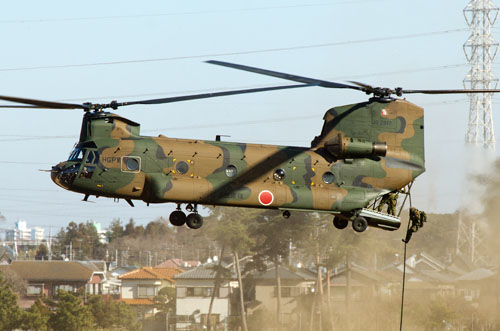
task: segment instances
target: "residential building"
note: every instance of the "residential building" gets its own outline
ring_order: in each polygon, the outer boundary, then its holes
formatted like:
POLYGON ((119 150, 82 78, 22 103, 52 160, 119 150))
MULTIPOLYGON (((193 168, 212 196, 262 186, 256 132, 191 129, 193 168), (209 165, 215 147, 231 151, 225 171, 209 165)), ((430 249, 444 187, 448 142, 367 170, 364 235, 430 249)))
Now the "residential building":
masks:
MULTIPOLYGON (((206 264, 179 274, 174 277, 176 284, 176 306, 178 322, 176 327, 186 327, 192 323, 201 323, 205 324, 208 313, 216 276, 215 265, 211 264, 206 264)), ((211 314, 211 324, 226 323, 228 318, 232 313, 232 294, 237 286, 236 278, 234 274, 229 279, 222 282, 218 291, 214 297, 211 314)))
MULTIPOLYGON (((279 272, 281 287, 281 314, 287 316, 296 312, 299 303, 298 300, 299 297, 313 292, 314 290, 316 275, 307 269, 301 269, 293 270, 284 266, 279 266, 279 272)), ((252 274, 249 278, 250 289, 246 289, 247 293, 247 313, 249 314, 257 310, 262 309, 271 312, 276 312, 277 308, 277 297, 276 274, 276 268, 272 264, 266 271, 252 274)))
POLYGON ((27 283, 26 294, 19 296, 19 303, 21 307, 28 308, 33 304, 37 297, 44 296, 51 298, 55 296, 59 290, 63 290, 75 293, 80 290, 84 291, 88 294, 101 294, 101 284, 105 277, 105 273, 92 263, 78 261, 14 261, 9 265, 4 265, 0 266, 0 271, 4 270, 8 270, 14 273, 27 283))
MULTIPOLYGON (((185 327, 189 325, 201 323, 205 324, 207 318, 216 275, 214 264, 206 264, 175 276, 177 293, 176 305, 178 321, 182 321, 186 323, 177 323, 177 327, 185 327)), ((260 309, 269 312, 276 311, 277 303, 277 295, 275 278, 276 270, 271 264, 265 272, 255 272, 245 277, 245 308, 248 315, 260 309)), ((288 315, 294 313, 298 304, 298 297, 311 292, 314 285, 315 275, 307 270, 301 269, 294 271, 286 267, 279 267, 281 281, 282 303, 282 315, 288 315)), ((218 291, 215 295, 211 313, 211 325, 222 324, 228 324, 229 319, 234 315, 239 315, 239 291, 237 279, 233 270, 233 265, 229 264, 225 267, 231 271, 231 275, 222 282, 218 291)), ((240 260, 242 265, 250 261, 249 256, 240 260)))
POLYGON ((122 301, 133 306, 143 318, 155 315, 158 311, 154 306, 154 297, 158 295, 160 290, 165 287, 173 287, 175 283, 174 276, 184 271, 177 268, 169 268, 143 267, 123 274, 117 277, 121 282, 121 292, 120 296, 122 301))

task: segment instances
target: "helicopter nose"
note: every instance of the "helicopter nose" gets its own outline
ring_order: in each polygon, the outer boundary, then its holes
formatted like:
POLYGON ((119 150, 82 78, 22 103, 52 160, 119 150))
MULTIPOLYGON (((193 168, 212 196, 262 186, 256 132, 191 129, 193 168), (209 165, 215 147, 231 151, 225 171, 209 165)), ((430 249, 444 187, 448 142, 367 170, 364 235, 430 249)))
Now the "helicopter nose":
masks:
POLYGON ((52 166, 50 173, 51 173, 51 177, 52 181, 56 181, 55 180, 57 176, 61 170, 62 169, 58 166, 60 165, 55 165, 57 166, 52 166))
POLYGON ((60 163, 55 166, 52 166, 51 173, 51 180, 57 185, 61 187, 66 188, 66 187, 62 185, 60 176, 61 178, 62 168, 60 163))
POLYGON ((51 174, 51 178, 54 183, 59 186, 65 189, 69 189, 76 176, 78 168, 74 165, 70 166, 65 163, 66 162, 62 162, 52 167, 51 174))

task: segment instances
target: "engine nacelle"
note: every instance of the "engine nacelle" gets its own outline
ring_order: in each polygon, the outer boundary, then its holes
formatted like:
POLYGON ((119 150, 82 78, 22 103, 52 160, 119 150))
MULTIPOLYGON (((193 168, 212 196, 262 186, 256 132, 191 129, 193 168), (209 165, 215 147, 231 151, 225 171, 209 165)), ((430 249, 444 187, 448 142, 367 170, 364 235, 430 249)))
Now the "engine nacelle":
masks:
POLYGON ((385 156, 387 152, 387 142, 373 142, 358 138, 354 138, 344 137, 342 133, 340 133, 326 142, 324 146, 326 150, 338 159, 354 158, 381 157, 385 156))

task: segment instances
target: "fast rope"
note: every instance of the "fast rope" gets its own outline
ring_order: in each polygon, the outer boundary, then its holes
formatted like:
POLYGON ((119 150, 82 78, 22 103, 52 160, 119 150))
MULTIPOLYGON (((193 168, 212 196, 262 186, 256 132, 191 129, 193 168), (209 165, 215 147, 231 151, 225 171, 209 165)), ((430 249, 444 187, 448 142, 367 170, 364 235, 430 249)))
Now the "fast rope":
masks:
MULTIPOLYGON (((404 304, 405 286, 406 266, 407 246, 408 242, 404 240, 403 239, 404 245, 404 250, 403 267, 403 271, 402 292, 401 306, 400 321, 400 331, 402 331, 403 320, 404 308, 404 304)), ((408 230, 409 232, 410 224, 410 220, 408 220, 407 232, 408 230)), ((410 197, 410 209, 412 205, 411 202, 411 195, 410 197)))
MULTIPOLYGON (((406 265, 407 245, 409 241, 410 240, 404 240, 403 238, 404 245, 404 249, 403 270, 402 293, 401 303, 400 322, 400 331, 402 331, 403 322, 404 310, 404 301, 405 287, 406 269, 406 265)), ((399 217, 405 204, 407 198, 409 198, 410 208, 411 209, 412 208, 411 193, 410 195, 412 184, 413 186, 413 182, 411 182, 408 186, 408 191, 406 195, 398 215, 399 217)), ((409 218, 407 228, 407 234, 410 229, 410 216, 409 218)))

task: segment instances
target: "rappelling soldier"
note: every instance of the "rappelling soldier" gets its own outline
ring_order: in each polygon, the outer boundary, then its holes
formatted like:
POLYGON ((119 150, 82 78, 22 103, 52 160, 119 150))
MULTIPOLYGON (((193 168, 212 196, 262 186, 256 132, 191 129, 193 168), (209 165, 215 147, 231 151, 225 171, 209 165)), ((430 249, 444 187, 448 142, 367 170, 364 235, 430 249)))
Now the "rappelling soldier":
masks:
POLYGON ((403 242, 408 243, 410 240, 413 233, 418 231, 423 226, 426 221, 427 217, 426 218, 426 213, 417 209, 413 207, 411 207, 409 212, 409 216, 411 224, 411 225, 407 232, 406 237, 403 241, 403 242))

